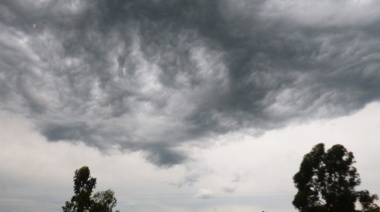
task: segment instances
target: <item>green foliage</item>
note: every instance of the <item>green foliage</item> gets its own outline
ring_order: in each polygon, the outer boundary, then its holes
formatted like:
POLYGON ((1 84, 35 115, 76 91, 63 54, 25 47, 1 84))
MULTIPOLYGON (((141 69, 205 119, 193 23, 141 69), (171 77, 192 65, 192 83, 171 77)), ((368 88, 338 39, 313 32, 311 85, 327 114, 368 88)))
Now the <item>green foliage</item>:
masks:
POLYGON ((361 204, 363 209, 367 210, 376 207, 373 201, 377 199, 377 195, 372 195, 367 191, 355 191, 355 187, 360 184, 360 178, 355 167, 352 165, 355 163, 353 153, 348 151, 341 145, 335 145, 325 153, 324 144, 319 144, 313 147, 311 152, 305 155, 301 164, 299 172, 294 175, 293 180, 298 191, 293 200, 293 204, 300 212, 322 212, 326 211, 331 212, 340 211, 351 212, 355 212, 355 202, 358 200, 361 204))
POLYGON ((380 212, 380 208, 376 206, 376 207, 371 208, 366 210, 363 211, 365 212, 380 212))
POLYGON ((94 211, 111 212, 112 212, 112 207, 113 209, 116 205, 117 201, 115 197, 114 196, 114 192, 111 190, 105 190, 107 191, 103 191, 95 193, 93 197, 94 205, 93 204, 94 211))
POLYGON ((70 202, 66 201, 64 206, 62 208, 64 212, 112 212, 112 210, 116 205, 117 200, 114 196, 114 191, 109 190, 98 192, 91 196, 94 188, 96 187, 96 178, 91 178, 89 167, 85 166, 75 171, 74 180, 74 196, 72 197, 70 202))
POLYGON ((375 204, 373 202, 378 199, 378 196, 376 194, 372 195, 366 190, 362 191, 359 191, 358 194, 358 199, 361 204, 363 208, 364 209, 368 212, 372 211, 373 212, 377 211, 380 212, 380 211, 379 207, 375 204))

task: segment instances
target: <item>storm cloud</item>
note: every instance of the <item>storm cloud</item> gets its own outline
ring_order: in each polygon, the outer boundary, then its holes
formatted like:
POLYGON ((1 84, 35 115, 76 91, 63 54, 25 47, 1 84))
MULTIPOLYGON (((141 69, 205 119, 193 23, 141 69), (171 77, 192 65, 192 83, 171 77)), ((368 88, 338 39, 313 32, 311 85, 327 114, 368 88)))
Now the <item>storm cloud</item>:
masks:
POLYGON ((104 151, 115 148, 124 151, 142 151, 149 161, 159 166, 169 166, 182 163, 190 157, 184 146, 210 141, 213 137, 242 130, 253 130, 258 133, 283 127, 290 123, 341 116, 355 112, 371 102, 380 100, 380 27, 379 2, 375 1, 310 1, 255 1, 249 0, 227 1, 219 0, 199 1, 195 0, 141 1, 100 0, 96 1, 70 0, 66 1, 50 0, 31 1, 5 0, 0 3, 0 109, 18 113, 32 120, 36 129, 50 141, 83 142, 104 151))

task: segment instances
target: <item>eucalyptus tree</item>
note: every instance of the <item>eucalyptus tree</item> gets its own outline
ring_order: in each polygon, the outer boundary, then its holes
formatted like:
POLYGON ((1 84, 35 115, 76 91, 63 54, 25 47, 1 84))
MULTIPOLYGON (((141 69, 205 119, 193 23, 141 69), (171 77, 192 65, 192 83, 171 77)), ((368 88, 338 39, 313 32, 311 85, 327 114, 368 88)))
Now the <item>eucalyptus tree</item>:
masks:
POLYGON ((96 186, 96 178, 91 177, 89 168, 86 165, 75 171, 74 180, 74 194, 70 201, 66 201, 64 206, 62 208, 64 212, 112 212, 112 210, 116 205, 117 201, 112 190, 108 190, 99 192, 96 192, 93 196, 92 193, 96 186))
POLYGON ((355 162, 353 153, 346 150, 343 145, 335 145, 325 152, 324 144, 320 143, 313 147, 310 153, 306 153, 300 166, 300 170, 294 175, 293 180, 298 191, 293 200, 293 204, 300 212, 355 212, 355 204, 358 200, 361 204, 364 211, 378 207, 373 202, 378 199, 377 195, 373 195, 366 191, 356 191, 355 189, 361 182, 357 169, 353 165, 355 162))

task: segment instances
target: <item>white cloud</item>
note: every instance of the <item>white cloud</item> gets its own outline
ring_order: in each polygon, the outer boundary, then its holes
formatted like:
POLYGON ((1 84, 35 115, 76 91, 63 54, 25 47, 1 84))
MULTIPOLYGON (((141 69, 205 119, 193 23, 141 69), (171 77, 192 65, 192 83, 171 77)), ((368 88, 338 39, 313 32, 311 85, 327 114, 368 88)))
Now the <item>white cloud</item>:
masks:
POLYGON ((196 198, 203 199, 209 199, 213 197, 214 193, 209 189, 207 189, 201 188, 195 195, 196 198))
POLYGON ((235 191, 237 188, 237 186, 232 184, 225 184, 224 186, 223 184, 222 190, 227 193, 231 193, 235 192, 235 191))

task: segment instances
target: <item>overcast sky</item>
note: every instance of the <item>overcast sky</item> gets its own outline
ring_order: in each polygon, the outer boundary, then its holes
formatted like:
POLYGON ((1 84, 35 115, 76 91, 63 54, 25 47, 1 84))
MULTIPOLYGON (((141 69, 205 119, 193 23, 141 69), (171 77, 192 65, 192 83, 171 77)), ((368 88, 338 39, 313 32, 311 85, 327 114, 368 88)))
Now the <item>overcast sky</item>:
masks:
POLYGON ((304 155, 317 143, 324 142, 327 148, 336 143, 342 144, 356 156, 357 166, 362 179, 362 187, 376 193, 380 193, 379 154, 377 140, 380 135, 380 2, 376 0, 307 0, 262 1, 258 0, 142 0, 137 1, 107 0, 2 0, 0 4, 0 157, 0 211, 59 211, 64 202, 72 197, 72 179, 75 169, 88 164, 93 176, 98 178, 98 190, 110 188, 115 191, 120 211, 255 211, 286 212, 295 211, 291 203, 295 191, 292 180, 304 155))

